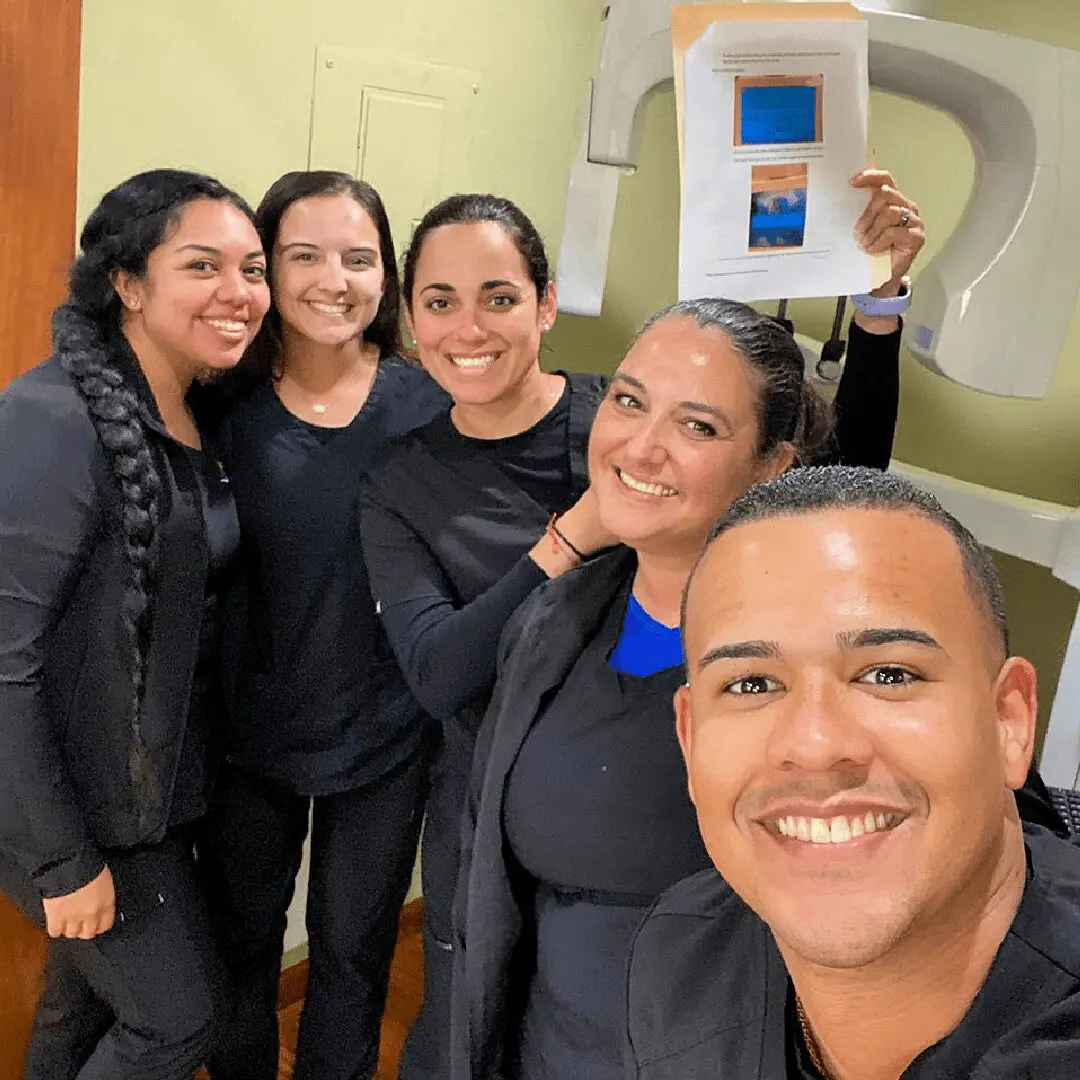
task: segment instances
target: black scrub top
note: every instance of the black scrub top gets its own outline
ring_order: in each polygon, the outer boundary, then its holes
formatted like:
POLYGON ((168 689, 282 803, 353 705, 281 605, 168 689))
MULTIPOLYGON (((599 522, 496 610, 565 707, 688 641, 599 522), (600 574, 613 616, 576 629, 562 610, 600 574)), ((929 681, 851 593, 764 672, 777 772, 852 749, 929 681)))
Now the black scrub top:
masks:
MULTIPOLYGON (((548 578, 527 555, 551 514, 565 512, 581 494, 581 484, 571 475, 575 450, 583 454, 583 431, 571 431, 571 382, 568 378, 560 399, 535 425, 520 433, 501 439, 477 439, 460 434, 447 412, 419 431, 392 465, 389 485, 384 477, 374 477, 363 519, 364 551, 386 632, 411 686, 432 715, 447 721, 469 702, 481 716, 494 679, 494 656, 502 627, 521 601, 548 578), (439 495, 445 505, 408 505, 422 495, 437 468, 439 495)), ((576 426, 586 431, 592 417, 591 405, 576 426)))
MULTIPOLYGON (((760 1080, 821 1080, 811 1063, 795 1017, 793 986, 770 931, 713 869, 677 883, 661 897, 634 936, 627 973, 626 1049, 628 1074, 640 1080, 712 1080, 719 1075, 760 1080)), ((1038 826, 1024 825, 1029 877, 1019 908, 968 1011, 951 1032, 917 1056, 900 1080, 1071 1080, 1080 1075, 1080 851, 1075 843, 1055 837, 1038 826)))
POLYGON ((686 677, 682 665, 642 677, 616 672, 607 662, 623 626, 629 590, 622 590, 607 614, 599 634, 582 653, 563 685, 527 735, 508 780, 503 823, 511 852, 534 886, 533 929, 537 943, 536 962, 523 1018, 518 1018, 518 1080, 621 1080, 625 959, 635 928, 657 895, 676 881, 709 865, 687 790, 685 769, 675 733, 671 696, 686 677))
POLYGON ((357 511, 358 492, 366 474, 380 468, 381 457, 393 440, 447 410, 448 397, 418 366, 390 356, 381 360, 365 403, 350 424, 340 429, 308 424, 285 408, 269 381, 256 388, 237 406, 226 428, 226 464, 237 501, 242 536, 241 573, 225 601, 227 695, 230 707, 227 752, 238 765, 280 782, 299 794, 312 796, 352 790, 389 772, 430 740, 433 728, 402 679, 376 615, 361 550, 357 511))
POLYGON ((210 452, 174 444, 167 450, 174 459, 178 485, 189 489, 201 508, 207 546, 207 575, 197 657, 193 676, 188 721, 182 736, 169 814, 169 827, 179 826, 202 816, 207 810, 212 768, 211 744, 217 719, 219 656, 220 645, 218 611, 221 582, 240 544, 240 528, 229 480, 222 466, 210 452), (176 462, 177 455, 186 460, 176 462))
POLYGON ((559 400, 537 424, 521 433, 497 439, 478 439, 458 434, 465 444, 489 458, 511 481, 515 483, 538 504, 553 513, 565 511, 569 494, 573 489, 568 452, 570 401, 570 384, 567 380, 559 400))

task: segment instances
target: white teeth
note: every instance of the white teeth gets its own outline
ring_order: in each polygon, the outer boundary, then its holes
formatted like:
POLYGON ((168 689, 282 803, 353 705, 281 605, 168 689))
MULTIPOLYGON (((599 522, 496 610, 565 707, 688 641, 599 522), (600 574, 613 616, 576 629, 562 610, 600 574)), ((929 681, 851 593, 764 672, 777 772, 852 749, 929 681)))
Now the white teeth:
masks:
POLYGON ((622 483, 631 489, 643 493, 663 497, 670 497, 677 494, 677 490, 657 484, 653 484, 638 480, 622 470, 616 469, 616 474, 622 483))
POLYGON ((246 328, 246 323, 241 321, 218 319, 205 319, 208 324, 216 329, 231 333, 238 333, 243 332, 246 328))
POLYGON ((456 367, 470 369, 477 369, 489 366, 494 363, 497 358, 497 354, 489 354, 489 355, 470 357, 462 357, 452 356, 451 361, 456 367))
POLYGON ((868 812, 863 816, 850 817, 840 816, 825 819, 788 816, 774 820, 773 824, 780 835, 815 844, 841 844, 876 831, 889 831, 904 820, 902 815, 868 812))
POLYGON ((315 310, 328 315, 343 315, 347 313, 351 310, 351 305, 341 303, 337 304, 333 304, 311 301, 310 304, 315 310))
POLYGON ((847 819, 842 817, 833 818, 830 827, 830 841, 835 844, 847 842, 851 839, 851 831, 849 823, 847 819))

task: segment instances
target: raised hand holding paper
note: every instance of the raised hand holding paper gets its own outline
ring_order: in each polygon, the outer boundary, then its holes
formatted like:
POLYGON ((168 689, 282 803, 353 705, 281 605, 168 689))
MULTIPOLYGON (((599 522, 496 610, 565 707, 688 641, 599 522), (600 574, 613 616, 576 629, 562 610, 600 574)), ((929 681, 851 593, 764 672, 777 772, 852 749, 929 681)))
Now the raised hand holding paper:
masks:
POLYGON ((865 206, 865 195, 851 187, 848 178, 866 165, 868 100, 867 23, 857 10, 845 3, 804 4, 684 4, 672 8, 672 26, 679 119, 682 191, 679 298, 713 295, 745 300, 867 293, 889 278, 888 260, 864 254, 855 235, 855 225, 865 206))

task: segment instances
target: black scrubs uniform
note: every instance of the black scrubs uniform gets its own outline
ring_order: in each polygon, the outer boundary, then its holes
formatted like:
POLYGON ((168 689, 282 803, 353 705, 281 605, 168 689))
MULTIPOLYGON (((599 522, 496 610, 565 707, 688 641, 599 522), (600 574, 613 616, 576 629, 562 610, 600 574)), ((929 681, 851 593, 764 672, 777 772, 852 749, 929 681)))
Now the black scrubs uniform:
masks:
POLYGON ((113 929, 90 940, 56 939, 49 940, 45 976, 25 1060, 25 1076, 34 1080, 78 1075, 89 1080, 109 1080, 136 1075, 185 1076, 223 987, 192 852, 191 824, 206 814, 211 768, 210 742, 220 700, 217 684, 219 586, 239 544, 239 525, 228 481, 213 455, 169 439, 162 442, 179 491, 201 511, 205 541, 206 576, 202 618, 186 722, 181 733, 164 837, 159 842, 100 851, 111 873, 117 902, 113 929))
MULTIPOLYGON (((708 1080, 729 1076, 744 1080, 822 1080, 811 1061, 796 1018, 793 990, 771 933, 713 869, 679 883, 661 897, 634 938, 628 971, 626 1076, 638 1080, 708 1080)), ((958 1027, 913 1060, 899 1080, 1069 1080, 1080 1075, 1080 848, 1037 827, 1024 826, 1029 873, 1024 897, 984 982, 958 1027)))
POLYGON ((672 695, 685 678, 682 665, 644 676, 627 675, 611 668, 608 659, 620 635, 629 592, 623 589, 613 603, 596 637, 588 644, 521 747, 505 788, 504 823, 509 848, 533 887, 532 933, 536 941, 536 960, 522 1017, 512 1018, 510 1038, 519 1060, 507 1068, 507 1076, 524 1080, 623 1080, 621 1015, 624 995, 624 963, 631 937, 653 899, 669 885, 709 864, 686 789, 685 773, 672 719, 672 695))
POLYGON ((373 1075, 377 1063, 380 1024, 400 908, 410 881, 437 731, 402 679, 376 617, 361 553, 355 503, 361 481, 390 441, 446 409, 447 398, 422 370, 397 358, 383 358, 362 409, 345 428, 308 425, 285 408, 269 383, 259 386, 238 405, 227 424, 225 446, 243 534, 242 576, 227 598, 225 667, 229 713, 224 744, 226 759, 203 845, 213 915, 232 983, 235 1003, 212 1060, 214 1080, 271 1080, 277 1076, 276 996, 285 922, 312 813, 311 861, 308 891, 309 978, 298 1040, 297 1080, 342 1080, 373 1075))
POLYGON ((452 967, 451 908, 457 877, 461 811, 476 732, 483 717, 495 672, 494 655, 503 626, 518 604, 547 577, 526 553, 543 533, 551 513, 562 513, 575 503, 587 486, 586 453, 588 431, 606 384, 603 377, 573 374, 556 406, 530 430, 503 440, 478 440, 458 434, 447 413, 408 438, 364 490, 361 516, 364 554, 374 594, 391 644, 412 689, 426 709, 443 723, 443 749, 433 775, 422 848, 422 876, 425 901, 424 1005, 403 1049, 399 1075, 407 1080, 448 1076, 449 1005, 452 967))

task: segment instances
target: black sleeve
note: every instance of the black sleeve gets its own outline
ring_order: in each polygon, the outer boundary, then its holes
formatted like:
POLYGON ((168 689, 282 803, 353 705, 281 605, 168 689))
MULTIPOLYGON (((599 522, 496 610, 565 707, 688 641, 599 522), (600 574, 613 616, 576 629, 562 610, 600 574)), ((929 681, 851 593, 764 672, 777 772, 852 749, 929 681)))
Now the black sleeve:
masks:
POLYGON ((390 509, 369 489, 361 498, 361 527, 364 558, 371 587, 391 647, 414 696, 429 714, 444 721, 452 718, 494 679, 499 636, 513 611, 548 576, 525 554, 506 575, 471 602, 460 606, 451 586, 429 547, 408 523, 390 509))
POLYGON ((518 608, 505 627, 498 644, 496 664, 497 674, 492 695, 478 732, 469 775, 462 817, 458 880, 454 901, 454 918, 455 940, 460 950, 465 946, 464 936, 467 899, 472 862, 474 839, 492 746, 497 735, 501 716, 508 704, 515 696, 516 681, 506 668, 520 642, 529 619, 530 604, 523 604, 518 608))
POLYGON ((847 357, 834 402, 835 430, 831 446, 815 464, 845 464, 887 469, 891 458, 899 404, 899 370, 901 329, 886 335, 872 334, 860 327, 852 320, 849 327, 847 357))
POLYGON ((54 387, 51 395, 13 391, 0 401, 0 625, 0 844, 18 861, 44 898, 71 893, 95 878, 105 864, 90 839, 86 823, 68 775, 61 747, 44 706, 42 681, 48 635, 59 619, 100 519, 95 470, 104 461, 90 421, 73 404, 58 400, 54 387))

